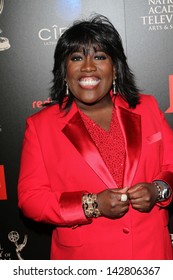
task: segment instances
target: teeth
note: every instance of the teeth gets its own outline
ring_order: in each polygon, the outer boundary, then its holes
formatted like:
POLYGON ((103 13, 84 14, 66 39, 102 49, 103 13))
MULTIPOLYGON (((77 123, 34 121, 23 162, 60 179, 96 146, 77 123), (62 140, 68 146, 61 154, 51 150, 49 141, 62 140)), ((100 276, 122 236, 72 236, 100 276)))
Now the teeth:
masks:
POLYGON ((82 79, 84 80, 80 80, 79 83, 80 85, 85 86, 94 86, 98 84, 99 82, 99 80, 91 79, 82 79))

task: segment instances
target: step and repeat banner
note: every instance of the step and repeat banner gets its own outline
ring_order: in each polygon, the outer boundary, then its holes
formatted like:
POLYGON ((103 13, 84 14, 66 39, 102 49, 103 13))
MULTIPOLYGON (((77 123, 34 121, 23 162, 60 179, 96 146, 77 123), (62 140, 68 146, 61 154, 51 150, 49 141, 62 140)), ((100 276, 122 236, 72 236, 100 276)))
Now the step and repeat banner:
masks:
MULTIPOLYGON (((172 53, 173 47, 173 0, 66 0, 0 0, 0 260, 30 260, 44 260, 49 259, 50 238, 52 228, 44 224, 36 223, 24 217, 20 212, 17 206, 17 184, 19 169, 21 149, 26 117, 41 110, 43 103, 50 101, 49 94, 52 79, 53 55, 57 39, 75 19, 86 18, 92 13, 96 12, 107 16, 115 26, 121 35, 130 66, 136 76, 138 86, 144 93, 154 95, 172 128, 173 128, 173 57, 172 53)), ((173 208, 171 204, 170 211, 170 234, 173 234, 173 208)))

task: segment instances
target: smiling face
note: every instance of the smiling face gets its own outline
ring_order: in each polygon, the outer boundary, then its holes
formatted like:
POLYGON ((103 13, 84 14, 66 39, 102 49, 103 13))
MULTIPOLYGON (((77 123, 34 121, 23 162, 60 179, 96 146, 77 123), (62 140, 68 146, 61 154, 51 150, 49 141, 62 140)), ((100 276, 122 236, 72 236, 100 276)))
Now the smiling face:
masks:
POLYGON ((87 109, 87 107, 91 107, 91 105, 100 106, 108 99, 110 99, 109 91, 112 85, 112 82, 115 77, 115 69, 111 57, 108 55, 98 47, 91 46, 90 44, 87 50, 81 47, 79 50, 72 53, 68 56, 66 65, 67 69, 66 74, 66 81, 70 90, 74 97, 74 100, 79 108, 87 109))

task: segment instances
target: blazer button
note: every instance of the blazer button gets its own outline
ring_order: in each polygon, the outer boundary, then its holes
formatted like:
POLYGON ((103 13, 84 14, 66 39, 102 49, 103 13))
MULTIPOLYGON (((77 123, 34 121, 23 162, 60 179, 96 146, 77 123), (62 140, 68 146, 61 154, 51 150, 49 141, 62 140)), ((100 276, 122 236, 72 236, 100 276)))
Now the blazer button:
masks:
POLYGON ((128 234, 130 232, 129 228, 123 228, 123 233, 128 234))

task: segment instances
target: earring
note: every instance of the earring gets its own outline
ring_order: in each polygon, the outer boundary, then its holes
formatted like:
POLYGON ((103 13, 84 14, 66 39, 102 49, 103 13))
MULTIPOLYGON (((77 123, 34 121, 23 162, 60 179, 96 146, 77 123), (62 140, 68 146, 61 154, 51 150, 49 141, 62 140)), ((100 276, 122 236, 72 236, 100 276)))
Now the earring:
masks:
POLYGON ((117 94, 116 87, 116 83, 114 79, 113 82, 113 95, 116 95, 117 94))
POLYGON ((65 95, 68 96, 70 95, 68 85, 66 82, 66 91, 65 95))

